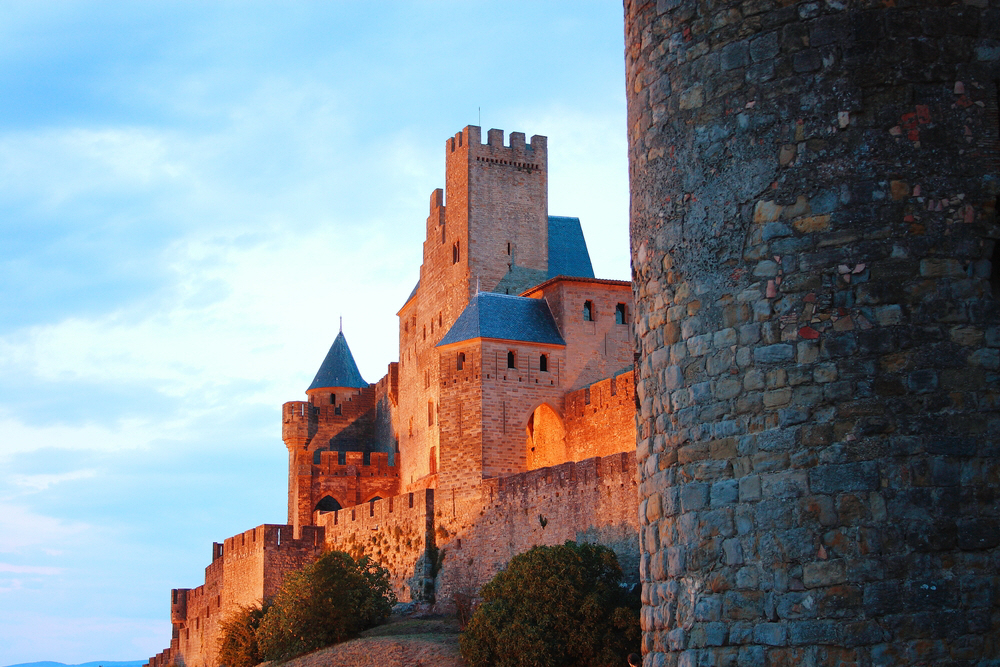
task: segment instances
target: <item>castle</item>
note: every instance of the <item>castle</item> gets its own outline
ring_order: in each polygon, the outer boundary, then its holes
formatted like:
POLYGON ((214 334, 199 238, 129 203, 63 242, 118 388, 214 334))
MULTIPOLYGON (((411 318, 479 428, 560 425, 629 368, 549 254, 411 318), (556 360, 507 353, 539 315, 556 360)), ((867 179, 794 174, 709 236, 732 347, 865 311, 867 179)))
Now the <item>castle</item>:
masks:
POLYGON ((638 544, 631 282, 595 278, 579 219, 548 215, 546 137, 511 133, 506 145, 503 130, 490 130, 484 144, 478 127, 470 126, 446 141, 445 188, 431 193, 419 281, 399 310, 399 359, 375 385, 361 378, 343 332, 339 332, 306 393, 308 400, 285 403, 282 410, 282 436, 288 451, 288 516, 286 525, 263 525, 216 544, 203 586, 171 591, 171 647, 150 661, 151 667, 174 663, 195 667, 215 665, 220 622, 241 605, 254 604, 276 593, 284 574, 332 548, 373 556, 388 568, 400 600, 427 600, 446 607, 453 593, 476 590, 515 555, 537 544, 555 544, 571 539, 603 543, 615 549, 628 576, 638 582, 638 544))

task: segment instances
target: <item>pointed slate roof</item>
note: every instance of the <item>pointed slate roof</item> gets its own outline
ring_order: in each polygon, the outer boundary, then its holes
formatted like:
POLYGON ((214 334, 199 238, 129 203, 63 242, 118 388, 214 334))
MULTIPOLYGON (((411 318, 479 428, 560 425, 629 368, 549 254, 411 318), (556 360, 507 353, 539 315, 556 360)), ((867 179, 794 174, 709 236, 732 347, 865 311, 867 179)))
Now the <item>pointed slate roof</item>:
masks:
POLYGON ((544 299, 536 299, 481 291, 471 300, 455 323, 436 346, 441 346, 477 338, 484 338, 561 345, 566 344, 559 332, 547 303, 544 299))
POLYGON ((355 361, 341 330, 337 336, 307 391, 315 389, 333 387, 361 388, 369 386, 361 376, 355 361))
POLYGON ((560 275, 589 278, 595 277, 591 261, 579 218, 574 217, 548 216, 548 279, 560 275))

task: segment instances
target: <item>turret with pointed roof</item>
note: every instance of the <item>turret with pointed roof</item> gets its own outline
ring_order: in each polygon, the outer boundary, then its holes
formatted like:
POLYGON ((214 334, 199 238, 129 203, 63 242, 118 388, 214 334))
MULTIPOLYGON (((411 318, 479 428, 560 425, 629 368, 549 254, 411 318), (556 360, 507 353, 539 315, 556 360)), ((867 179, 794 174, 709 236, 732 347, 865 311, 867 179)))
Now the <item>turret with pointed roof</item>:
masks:
POLYGON ((362 378, 342 331, 340 330, 311 384, 307 390, 307 394, 315 390, 337 388, 360 388, 367 387, 368 383, 362 378))

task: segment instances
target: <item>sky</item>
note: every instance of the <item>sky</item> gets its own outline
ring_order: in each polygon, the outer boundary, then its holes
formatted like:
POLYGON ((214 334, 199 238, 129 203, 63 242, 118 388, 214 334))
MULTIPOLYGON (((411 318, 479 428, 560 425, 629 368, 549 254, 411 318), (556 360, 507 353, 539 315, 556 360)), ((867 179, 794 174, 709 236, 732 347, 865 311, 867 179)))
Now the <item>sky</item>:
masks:
POLYGON ((169 645, 169 589, 201 585, 213 543, 262 523, 285 523, 287 454, 279 431, 281 403, 301 399, 338 330, 339 321, 365 380, 375 383, 398 356, 397 311, 417 280, 430 193, 444 184, 444 141, 469 124, 549 137, 549 214, 580 216, 598 278, 629 279, 626 126, 621 2, 559 2, 61 2, 0 0, 0 665, 46 660, 73 662, 147 659, 169 645))

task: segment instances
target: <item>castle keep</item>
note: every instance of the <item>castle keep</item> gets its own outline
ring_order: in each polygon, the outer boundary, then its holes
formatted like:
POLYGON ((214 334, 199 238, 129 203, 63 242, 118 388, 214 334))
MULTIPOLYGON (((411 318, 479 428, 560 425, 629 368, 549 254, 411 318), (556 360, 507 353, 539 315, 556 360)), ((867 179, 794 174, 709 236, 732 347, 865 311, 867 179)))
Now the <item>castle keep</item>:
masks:
POLYGON ((626 0, 626 68, 636 333, 640 344, 638 450, 645 666, 744 665, 994 665, 1000 655, 1000 318, 998 314, 998 82, 1000 78, 1000 7, 992 0, 926 2, 845 0, 770 2, 719 0, 626 0))
POLYGON ((638 577, 638 546, 631 283, 595 278, 579 219, 548 215, 546 137, 521 134, 490 130, 484 144, 478 127, 470 126, 446 141, 445 188, 431 193, 419 281, 399 310, 399 358, 375 385, 362 380, 343 333, 339 332, 306 393, 307 400, 286 403, 282 410, 282 436, 289 453, 287 525, 264 525, 215 545, 203 587, 171 591, 171 647, 149 662, 154 667, 175 663, 196 667, 215 665, 220 622, 240 605, 252 605, 274 594, 285 574, 332 548, 373 556, 388 568, 399 599, 450 602, 452 593, 474 591, 517 554, 539 544, 557 544, 569 539, 603 543, 615 549, 628 576, 638 577))

